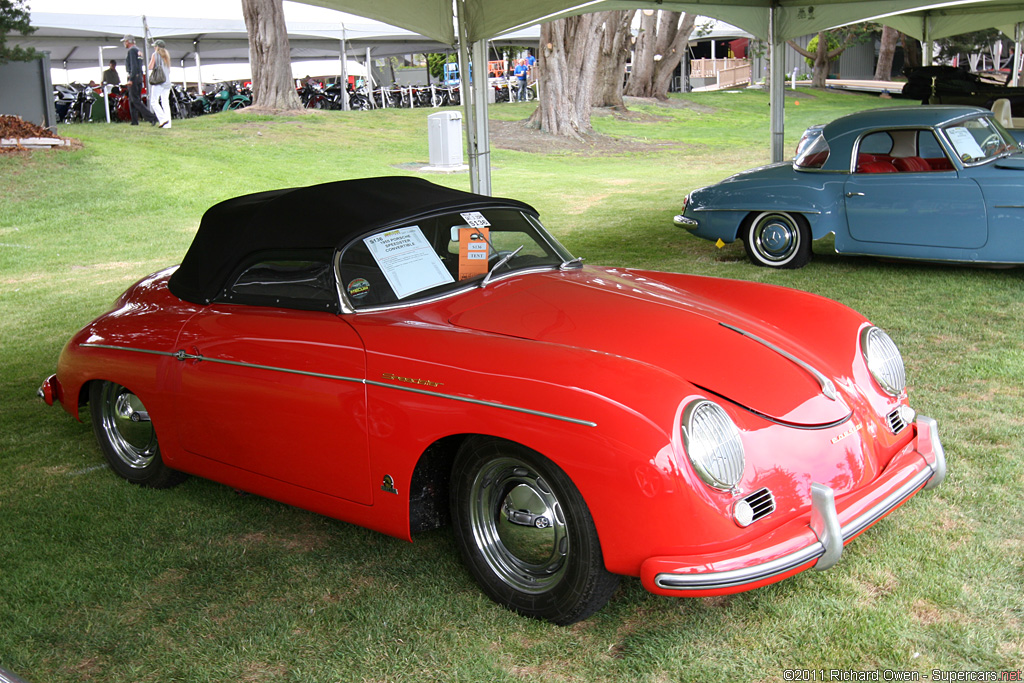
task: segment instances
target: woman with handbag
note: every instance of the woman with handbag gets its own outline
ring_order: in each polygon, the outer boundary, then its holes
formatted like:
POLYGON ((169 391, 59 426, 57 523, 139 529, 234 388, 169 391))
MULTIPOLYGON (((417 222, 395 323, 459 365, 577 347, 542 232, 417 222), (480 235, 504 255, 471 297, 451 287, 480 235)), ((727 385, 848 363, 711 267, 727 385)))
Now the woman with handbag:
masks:
POLYGON ((149 62, 149 86, 150 104, 158 119, 159 127, 164 128, 171 128, 171 112, 169 98, 169 94, 171 86, 170 77, 170 57, 163 41, 158 39, 152 43, 154 49, 149 62))

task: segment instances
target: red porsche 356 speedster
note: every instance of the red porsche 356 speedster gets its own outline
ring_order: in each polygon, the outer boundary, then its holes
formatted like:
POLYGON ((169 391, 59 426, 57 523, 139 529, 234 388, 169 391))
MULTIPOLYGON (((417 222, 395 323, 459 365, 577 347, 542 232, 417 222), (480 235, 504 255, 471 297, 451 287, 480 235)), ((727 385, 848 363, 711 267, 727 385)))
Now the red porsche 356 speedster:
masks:
POLYGON ((490 598, 523 614, 564 624, 583 619, 608 601, 621 575, 640 577, 646 589, 662 595, 703 596, 743 591, 836 563, 845 544, 918 492, 942 482, 946 462, 934 420, 916 415, 908 403, 902 357, 888 335, 851 309, 821 297, 768 285, 631 269, 585 266, 544 230, 534 209, 519 201, 474 195, 408 177, 353 180, 246 195, 210 208, 181 264, 140 280, 70 340, 40 393, 77 418, 88 417, 113 471, 137 485, 168 488, 192 474, 402 538, 450 522, 469 570, 490 598))

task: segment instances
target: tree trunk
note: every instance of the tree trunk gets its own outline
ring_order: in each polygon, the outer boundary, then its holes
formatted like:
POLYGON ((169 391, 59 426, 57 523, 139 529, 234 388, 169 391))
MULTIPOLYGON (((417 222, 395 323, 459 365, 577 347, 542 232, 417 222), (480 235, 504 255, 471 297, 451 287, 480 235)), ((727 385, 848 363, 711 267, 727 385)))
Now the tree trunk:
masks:
POLYGON ((922 66, 923 59, 922 52, 921 43, 915 39, 902 33, 901 38, 904 51, 904 61, 905 69, 918 67, 922 66))
POLYGON ((549 133, 579 139, 592 133, 590 112, 597 60, 592 57, 599 49, 603 22, 597 14, 586 14, 545 23, 541 25, 539 58, 536 65, 540 94, 539 105, 529 120, 529 124, 549 133))
POLYGON ((592 106, 597 107, 611 107, 625 109, 623 94, 625 78, 625 66, 629 56, 631 32, 630 30, 635 10, 603 12, 604 25, 596 69, 592 106))
POLYGON ((816 51, 812 53, 791 41, 787 41, 787 44, 800 54, 806 58, 814 60, 812 75, 812 87, 819 88, 825 88, 830 64, 853 42, 856 36, 853 32, 849 34, 843 44, 832 50, 828 50, 828 37, 825 31, 818 32, 816 51))
POLYGON ((696 16, 684 13, 664 11, 642 15, 640 31, 634 50, 633 65, 626 88, 627 95, 642 97, 655 97, 663 100, 667 98, 673 75, 682 59, 690 35, 694 27, 696 16))
POLYGON ((285 22, 282 0, 242 0, 242 9, 247 29, 254 96, 253 107, 269 110, 291 110, 302 109, 302 104, 297 95, 292 76, 290 61, 290 47, 285 22))
POLYGON ((875 80, 882 80, 886 81, 891 80, 892 74, 892 65, 896 47, 900 33, 895 29, 888 26, 883 26, 881 36, 879 56, 874 77, 875 80))

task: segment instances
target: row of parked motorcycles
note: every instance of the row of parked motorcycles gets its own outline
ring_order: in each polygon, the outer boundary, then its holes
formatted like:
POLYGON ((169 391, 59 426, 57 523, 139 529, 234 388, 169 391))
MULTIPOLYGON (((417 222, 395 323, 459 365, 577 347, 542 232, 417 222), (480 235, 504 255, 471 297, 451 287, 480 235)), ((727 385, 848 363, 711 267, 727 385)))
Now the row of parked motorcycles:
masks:
MULTIPOLYGON (((457 106, 462 103, 459 85, 399 86, 371 89, 364 85, 356 87, 350 84, 343 90, 339 83, 326 85, 308 80, 296 90, 304 107, 312 109, 343 110, 343 97, 347 98, 349 110, 366 110, 384 108, 401 108, 457 106)), ((59 123, 75 123, 107 120, 103 103, 106 98, 111 123, 130 121, 128 87, 113 86, 105 99, 102 86, 73 83, 56 85, 54 93, 56 114, 59 123)), ((172 85, 169 96, 172 118, 181 119, 247 107, 253 102, 251 88, 232 82, 219 84, 216 89, 200 94, 186 90, 182 85, 172 85)), ((517 88, 514 79, 491 79, 490 86, 495 92, 495 102, 507 102, 516 99, 517 88)), ((527 99, 535 99, 535 90, 527 88, 527 99)))
MULTIPOLYGON (((104 110, 104 98, 109 109, 109 121, 114 122, 125 122, 130 120, 128 87, 112 86, 105 99, 102 86, 73 83, 69 85, 57 84, 54 91, 56 116, 59 123, 78 123, 92 121, 100 122, 108 120, 104 110)), ((172 118, 180 119, 242 108, 251 104, 252 100, 251 90, 235 83, 222 83, 215 89, 201 95, 187 90, 182 85, 173 85, 169 93, 169 101, 172 118)))
MULTIPOLYGON (((403 108, 457 106, 461 104, 460 86, 432 84, 428 85, 393 86, 388 88, 370 89, 364 85, 357 87, 347 85, 346 92, 350 110, 365 110, 381 108, 403 108)), ((325 86, 316 82, 307 82, 297 90, 305 108, 337 110, 343 109, 342 90, 340 85, 336 83, 325 86)), ((515 79, 491 78, 488 84, 495 92, 494 102, 509 102, 516 98, 518 86, 515 79)), ((535 86, 526 90, 526 98, 530 100, 536 99, 535 86)))

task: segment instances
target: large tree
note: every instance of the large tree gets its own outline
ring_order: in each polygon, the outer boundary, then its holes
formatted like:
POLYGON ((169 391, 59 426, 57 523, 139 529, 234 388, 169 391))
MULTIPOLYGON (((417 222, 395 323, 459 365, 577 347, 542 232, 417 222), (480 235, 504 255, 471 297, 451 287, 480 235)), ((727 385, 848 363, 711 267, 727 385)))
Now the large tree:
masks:
POLYGON ((821 31, 808 45, 807 49, 800 46, 793 41, 787 41, 787 44, 813 64, 812 77, 812 87, 825 88, 831 62, 837 59, 842 52, 852 45, 866 38, 870 29, 865 25, 857 25, 833 31, 821 31))
POLYGON ((874 80, 890 80, 892 76, 892 68, 895 52, 900 35, 896 29, 888 26, 883 26, 881 35, 879 55, 874 76, 874 80))
POLYGON ((689 37, 694 27, 696 16, 687 13, 645 10, 642 15, 639 34, 634 49, 633 64, 625 92, 631 96, 667 99, 672 77, 684 54, 689 37))
POLYGON ((301 109, 302 105, 297 95, 291 71, 290 58, 290 49, 283 9, 282 0, 241 0, 249 41, 249 48, 254 96, 253 107, 271 110, 288 110, 301 109))
POLYGON ((625 67, 631 51, 631 27, 636 10, 620 10, 603 12, 603 27, 594 78, 594 85, 592 103, 594 107, 611 107, 625 109, 623 95, 625 80, 625 67))
POLYGON ((9 34, 18 33, 22 35, 28 35, 36 30, 30 23, 29 7, 24 0, 0 0, 0 65, 9 61, 23 61, 35 58, 36 52, 31 48, 26 49, 16 45, 7 47, 6 40, 9 34))
POLYGON ((593 57, 599 49, 605 21, 604 13, 592 13, 557 20, 541 24, 539 57, 535 67, 540 89, 539 105, 529 120, 529 124, 549 133, 580 139, 592 132, 590 117, 594 86, 594 77, 598 60, 593 57))

